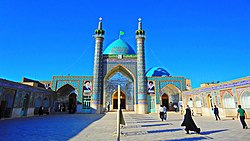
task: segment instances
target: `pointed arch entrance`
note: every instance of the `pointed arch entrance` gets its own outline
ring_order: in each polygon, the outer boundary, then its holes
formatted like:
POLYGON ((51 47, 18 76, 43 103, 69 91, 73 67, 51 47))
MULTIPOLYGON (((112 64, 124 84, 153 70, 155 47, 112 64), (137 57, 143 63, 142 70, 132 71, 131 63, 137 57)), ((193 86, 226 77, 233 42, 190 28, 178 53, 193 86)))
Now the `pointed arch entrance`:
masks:
POLYGON ((116 109, 116 104, 118 108, 118 106, 115 102, 117 101, 115 100, 114 99, 116 94, 118 90, 118 85, 122 86, 121 87, 122 103, 122 108, 127 110, 130 111, 134 111, 135 107, 135 103, 136 103, 135 99, 136 95, 136 80, 134 75, 125 67, 121 65, 118 65, 112 69, 105 75, 104 79, 104 83, 103 92, 104 92, 103 97, 103 109, 108 109, 108 105, 110 105, 111 111, 113 107, 113 109, 116 109))
POLYGON ((21 116, 27 116, 28 106, 29 108, 29 102, 30 96, 27 94, 26 93, 23 99, 22 106, 21 116))
POLYGON ((161 97, 162 105, 166 107, 168 111, 169 109, 169 97, 165 92, 161 97))
POLYGON ((76 111, 77 100, 76 99, 77 96, 74 92, 70 94, 68 100, 69 101, 68 106, 69 113, 75 113, 76 111))
POLYGON ((181 99, 181 90, 179 88, 172 84, 168 84, 164 86, 161 90, 161 97, 160 97, 162 101, 162 105, 164 100, 164 104, 167 104, 167 110, 173 111, 176 110, 174 107, 175 104, 178 108, 179 102, 181 99))
POLYGON ((209 93, 207 96, 207 105, 208 109, 213 108, 212 97, 209 93))
POLYGON ((55 106, 57 112, 65 112, 74 113, 76 112, 77 100, 77 93, 75 88, 69 84, 67 84, 58 89, 57 94, 58 96, 56 101, 55 104, 56 108, 55 106))
MULTIPOLYGON (((118 109, 118 91, 114 92, 114 94, 112 96, 113 109, 118 109)), ((126 109, 126 95, 121 91, 120 95, 121 103, 121 109, 126 109)))

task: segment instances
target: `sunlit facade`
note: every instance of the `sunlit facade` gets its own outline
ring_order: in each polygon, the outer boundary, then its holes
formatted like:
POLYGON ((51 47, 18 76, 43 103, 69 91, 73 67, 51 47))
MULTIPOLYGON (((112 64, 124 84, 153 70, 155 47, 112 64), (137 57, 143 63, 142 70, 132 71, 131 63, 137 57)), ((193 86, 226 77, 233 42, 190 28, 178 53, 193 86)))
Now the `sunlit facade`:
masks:
POLYGON ((188 91, 183 92, 183 101, 185 105, 189 105, 194 111, 194 113, 199 115, 214 116, 213 109, 215 104, 219 109, 220 115, 226 117, 235 117, 237 114, 237 107, 238 105, 242 105, 242 109, 243 107, 249 116, 250 112, 250 78, 249 76, 247 77, 238 79, 220 83, 202 84, 200 88, 198 88, 188 91))
POLYGON ((102 20, 100 20, 94 36, 95 42, 94 67, 93 76, 54 76, 52 82, 52 90, 57 91, 58 98, 55 102, 55 107, 61 107, 58 105, 66 105, 66 110, 69 105, 76 104, 76 112, 81 113, 101 113, 109 110, 114 112, 118 107, 117 103, 118 99, 117 95, 118 91, 118 84, 121 85, 121 106, 124 111, 132 111, 143 114, 156 112, 161 104, 165 106, 170 110, 174 110, 173 105, 179 106, 182 100, 181 93, 191 86, 191 82, 185 78, 172 76, 164 69, 160 67, 156 67, 152 68, 147 71, 145 69, 145 48, 144 44, 145 38, 145 32, 142 28, 141 18, 138 22, 138 28, 135 35, 137 52, 126 42, 120 38, 114 41, 103 50, 104 34, 105 33, 102 27, 102 20))

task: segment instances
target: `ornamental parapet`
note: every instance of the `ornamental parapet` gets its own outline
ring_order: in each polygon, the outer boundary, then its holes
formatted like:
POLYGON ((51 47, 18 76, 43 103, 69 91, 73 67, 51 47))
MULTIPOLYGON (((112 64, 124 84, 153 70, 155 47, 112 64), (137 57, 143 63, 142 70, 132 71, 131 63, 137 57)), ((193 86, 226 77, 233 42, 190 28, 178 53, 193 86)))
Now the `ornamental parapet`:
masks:
POLYGON ((250 76, 247 77, 238 79, 229 81, 216 84, 214 85, 216 86, 210 86, 201 88, 197 88, 189 91, 186 91, 185 90, 184 95, 187 94, 193 94, 197 93, 210 91, 217 90, 226 89, 234 87, 238 87, 243 86, 250 85, 250 76))

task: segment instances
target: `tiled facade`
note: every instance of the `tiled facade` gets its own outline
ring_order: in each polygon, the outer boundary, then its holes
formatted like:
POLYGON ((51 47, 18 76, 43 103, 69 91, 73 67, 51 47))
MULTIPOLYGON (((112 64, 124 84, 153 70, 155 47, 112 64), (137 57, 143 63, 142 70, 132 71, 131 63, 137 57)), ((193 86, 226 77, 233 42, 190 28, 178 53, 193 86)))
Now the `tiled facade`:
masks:
POLYGON ((1 117, 10 118, 26 116, 32 116, 38 113, 38 110, 40 106, 44 107, 46 111, 53 112, 53 105, 56 98, 56 94, 54 91, 45 89, 43 88, 34 87, 27 85, 2 79, 0 79, 0 91, 1 113, 1 117))
POLYGON ((246 111, 249 116, 250 112, 250 76, 243 78, 216 84, 212 84, 211 86, 203 87, 194 89, 189 91, 183 92, 183 98, 185 105, 189 105, 194 111, 194 113, 209 116, 214 116, 213 111, 214 105, 215 105, 219 108, 220 114, 221 116, 228 117, 235 117, 237 113, 237 106, 240 104, 246 111))

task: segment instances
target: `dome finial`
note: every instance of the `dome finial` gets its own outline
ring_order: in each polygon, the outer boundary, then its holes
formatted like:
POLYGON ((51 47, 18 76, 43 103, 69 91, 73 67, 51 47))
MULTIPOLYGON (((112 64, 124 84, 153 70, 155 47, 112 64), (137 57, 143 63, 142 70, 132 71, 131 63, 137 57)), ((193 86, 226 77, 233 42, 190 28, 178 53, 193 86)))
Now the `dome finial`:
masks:
POLYGON ((99 18, 98 28, 99 30, 102 29, 102 17, 99 18))
POLYGON ((138 18, 138 30, 142 30, 142 21, 141 23, 142 19, 140 18, 138 18))

